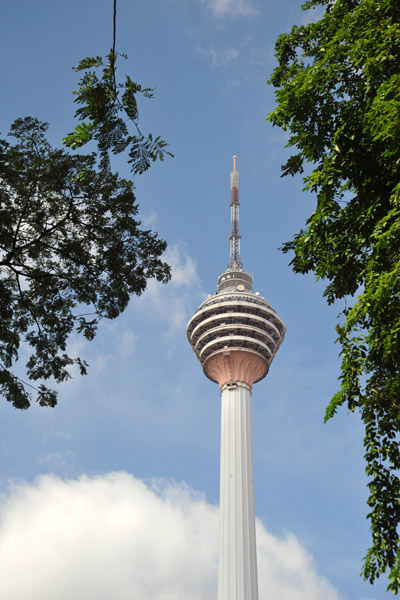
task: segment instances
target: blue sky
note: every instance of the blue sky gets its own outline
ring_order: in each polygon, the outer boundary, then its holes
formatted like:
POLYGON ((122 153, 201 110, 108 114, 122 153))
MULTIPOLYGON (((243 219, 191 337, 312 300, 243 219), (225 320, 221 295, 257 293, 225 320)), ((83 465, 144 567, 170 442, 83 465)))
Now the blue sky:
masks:
MULTIPOLYGON (((284 134, 264 122, 274 103, 273 90, 265 84, 274 66, 274 43, 277 35, 310 18, 300 10, 300 1, 222 0, 118 0, 117 49, 130 57, 119 62, 119 72, 155 89, 155 99, 141 103, 141 128, 166 138, 174 155, 135 180, 141 220, 168 241, 167 259, 173 267, 173 280, 165 287, 151 281, 145 295, 134 299, 119 320, 103 323, 94 342, 71 339, 71 348, 90 362, 86 378, 75 377, 62 388, 56 409, 33 408, 22 413, 0 402, 0 562, 5 568, 0 579, 0 597, 10 600, 117 599, 201 600, 216 597, 219 472, 219 388, 204 377, 186 338, 186 323, 207 294, 215 291, 218 277, 229 260, 229 178, 233 154, 239 156, 242 252, 244 268, 254 276, 254 288, 267 298, 287 324, 287 334, 267 378, 254 387, 252 407, 256 514, 258 521, 260 600, 380 600, 387 596, 385 581, 372 587, 358 577, 369 539, 360 417, 341 411, 335 420, 323 425, 324 408, 336 390, 339 367, 334 327, 341 305, 328 307, 322 297, 323 286, 310 276, 294 276, 278 247, 302 227, 316 200, 303 192, 301 179, 280 179, 280 166, 286 157, 284 134)), ((3 95, 0 129, 4 137, 13 119, 30 114, 50 123, 49 137, 55 146, 74 126, 73 92, 78 79, 72 68, 82 57, 105 54, 112 45, 112 0, 16 1, 3 5, 0 36, 3 95)), ((124 176, 130 176, 124 158, 112 165, 124 176)))

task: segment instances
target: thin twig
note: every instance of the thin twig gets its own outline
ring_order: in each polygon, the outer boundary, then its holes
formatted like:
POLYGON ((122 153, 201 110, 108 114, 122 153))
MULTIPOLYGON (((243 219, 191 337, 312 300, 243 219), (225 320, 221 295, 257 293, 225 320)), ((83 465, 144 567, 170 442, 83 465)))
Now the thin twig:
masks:
POLYGON ((16 274, 17 283, 18 287, 21 301, 23 306, 25 306, 27 310, 28 310, 36 324, 38 331, 39 337, 42 338, 42 330, 40 326, 40 323, 37 318, 34 311, 33 310, 29 304, 25 301, 25 297, 20 284, 19 274, 17 272, 16 274))
POLYGON ((116 50, 116 0, 114 0, 113 7, 113 36, 112 57, 112 61, 111 68, 112 66, 113 85, 115 97, 117 97, 117 93, 116 76, 115 72, 116 50))
POLYGON ((1 368, 7 373, 15 380, 16 380, 33 389, 40 394, 41 393, 39 389, 38 389, 34 386, 26 382, 19 377, 15 375, 10 371, 1 363, 0 364, 0 368, 1 368))

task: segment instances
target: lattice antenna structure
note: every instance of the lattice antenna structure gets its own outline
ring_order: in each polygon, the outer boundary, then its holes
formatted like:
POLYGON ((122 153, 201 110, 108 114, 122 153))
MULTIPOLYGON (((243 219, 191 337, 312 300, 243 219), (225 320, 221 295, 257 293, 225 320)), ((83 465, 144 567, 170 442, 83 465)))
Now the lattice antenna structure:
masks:
POLYGON ((239 211, 239 173, 236 169, 236 154, 233 157, 233 170, 230 175, 230 181, 231 199, 230 203, 231 211, 231 233, 229 238, 230 244, 230 260, 228 264, 228 269, 242 269, 243 265, 240 256, 240 242, 239 211))

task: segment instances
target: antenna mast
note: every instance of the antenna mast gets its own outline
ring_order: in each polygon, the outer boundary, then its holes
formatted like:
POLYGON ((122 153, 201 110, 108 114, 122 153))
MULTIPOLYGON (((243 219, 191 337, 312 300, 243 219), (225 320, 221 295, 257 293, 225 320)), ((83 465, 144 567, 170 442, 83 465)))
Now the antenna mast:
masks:
POLYGON ((243 265, 240 256, 240 242, 239 213, 239 174, 236 168, 236 154, 233 158, 233 170, 230 176, 231 202, 230 201, 231 213, 231 234, 229 238, 230 242, 230 260, 228 264, 228 269, 242 269, 243 265))

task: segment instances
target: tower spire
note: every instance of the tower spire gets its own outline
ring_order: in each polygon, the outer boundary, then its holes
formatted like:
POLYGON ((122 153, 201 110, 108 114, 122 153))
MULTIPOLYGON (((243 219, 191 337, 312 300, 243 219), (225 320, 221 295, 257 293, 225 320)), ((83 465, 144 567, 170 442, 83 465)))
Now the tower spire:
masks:
POLYGON ((228 269, 242 269, 243 265, 240 256, 240 242, 239 211, 239 173, 236 169, 236 162, 237 158, 235 154, 233 157, 233 170, 230 176, 231 202, 230 200, 231 214, 231 233, 229 238, 230 242, 230 260, 228 264, 228 269))

